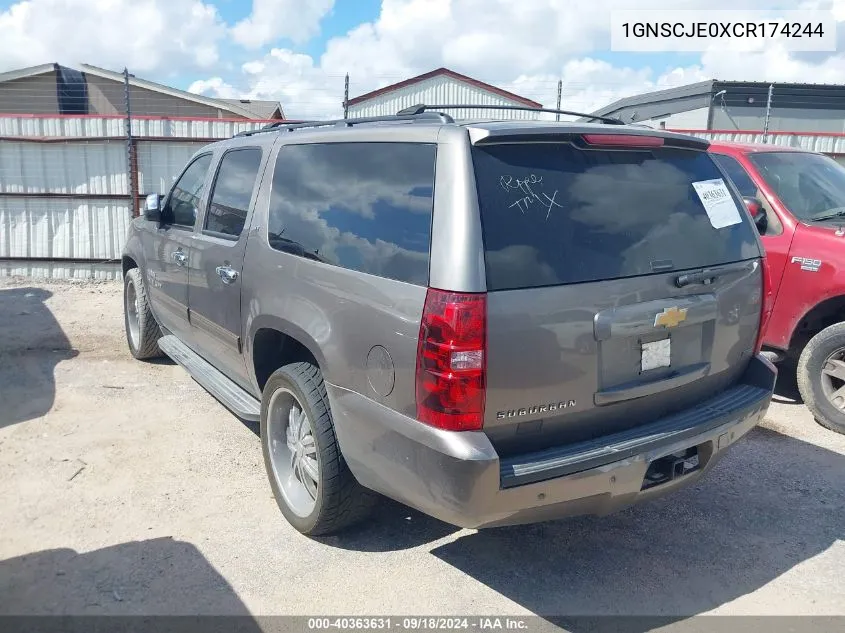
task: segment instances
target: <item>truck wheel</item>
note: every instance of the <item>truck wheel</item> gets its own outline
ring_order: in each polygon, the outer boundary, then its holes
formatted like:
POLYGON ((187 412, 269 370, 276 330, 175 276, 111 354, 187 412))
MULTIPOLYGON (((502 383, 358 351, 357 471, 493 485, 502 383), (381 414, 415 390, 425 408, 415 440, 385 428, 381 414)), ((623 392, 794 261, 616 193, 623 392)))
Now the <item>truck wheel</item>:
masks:
POLYGON ((845 434, 845 323, 838 323, 823 330, 814 336, 806 346, 800 356, 797 369, 797 379, 798 387, 805 404, 821 425, 836 432, 845 434))
POLYGON ((275 371, 267 381, 263 392, 260 423, 260 434, 265 465, 276 502, 289 523, 301 533, 312 536, 335 533, 365 518, 374 504, 377 495, 360 485, 349 470, 336 440, 326 389, 319 368, 307 361, 287 365, 275 371))
POLYGON ((127 271, 124 280, 124 304, 126 336, 130 351, 135 358, 140 360, 160 357, 162 354, 158 346, 158 340, 163 335, 152 313, 141 274, 137 267, 127 271))

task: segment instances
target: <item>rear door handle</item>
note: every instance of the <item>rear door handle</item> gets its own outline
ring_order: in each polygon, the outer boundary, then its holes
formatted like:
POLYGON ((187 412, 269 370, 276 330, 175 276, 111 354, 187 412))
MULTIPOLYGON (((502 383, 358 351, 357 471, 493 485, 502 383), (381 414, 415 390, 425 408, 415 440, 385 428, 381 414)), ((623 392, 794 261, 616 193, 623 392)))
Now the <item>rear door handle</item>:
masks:
POLYGON ((184 266, 187 263, 188 257, 184 252, 178 250, 171 254, 176 264, 180 266, 184 266))
POLYGON ((238 271, 228 266, 219 266, 215 269, 217 273, 225 284, 229 284, 234 283, 237 279, 239 275, 238 271))

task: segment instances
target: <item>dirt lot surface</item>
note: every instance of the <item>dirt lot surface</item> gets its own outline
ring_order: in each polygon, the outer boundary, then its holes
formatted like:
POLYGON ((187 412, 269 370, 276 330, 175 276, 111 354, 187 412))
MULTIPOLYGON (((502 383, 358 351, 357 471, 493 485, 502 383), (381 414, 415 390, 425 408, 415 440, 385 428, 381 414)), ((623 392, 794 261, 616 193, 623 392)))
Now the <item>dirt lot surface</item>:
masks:
POLYGON ((817 426, 795 397, 794 381, 784 374, 767 421, 735 447, 704 482, 677 494, 610 516, 485 531, 459 530, 387 501, 368 525, 343 537, 312 540, 296 534, 281 518, 265 476, 256 428, 238 421, 179 368, 168 362, 144 363, 131 359, 124 338, 120 283, 111 282, 64 282, 0 278, 0 523, 0 614, 532 614, 556 615, 637 614, 687 616, 702 613, 759 614, 845 614, 845 438, 817 426))

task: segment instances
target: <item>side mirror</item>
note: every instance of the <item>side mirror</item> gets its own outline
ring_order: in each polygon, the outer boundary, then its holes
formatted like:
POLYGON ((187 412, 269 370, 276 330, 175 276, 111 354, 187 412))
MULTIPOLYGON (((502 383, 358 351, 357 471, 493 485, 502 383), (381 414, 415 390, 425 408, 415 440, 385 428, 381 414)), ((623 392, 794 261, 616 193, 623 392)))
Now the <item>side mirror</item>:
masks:
POLYGON ((152 221, 159 221, 161 218, 161 210, 162 196, 159 194, 151 194, 146 197, 143 210, 143 214, 146 219, 152 221))
POLYGON ((744 197, 743 200, 748 210, 758 229, 761 234, 765 232, 767 225, 767 214, 760 200, 754 197, 744 197))

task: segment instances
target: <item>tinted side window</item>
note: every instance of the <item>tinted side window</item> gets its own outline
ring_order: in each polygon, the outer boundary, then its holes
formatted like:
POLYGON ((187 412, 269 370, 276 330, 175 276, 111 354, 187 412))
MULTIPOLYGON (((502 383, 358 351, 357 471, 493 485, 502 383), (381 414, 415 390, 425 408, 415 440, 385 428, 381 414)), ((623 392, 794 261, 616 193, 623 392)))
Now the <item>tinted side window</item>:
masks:
POLYGON ((434 181, 435 146, 430 144, 390 143, 340 143, 285 146, 280 150, 274 172, 268 224, 269 241, 273 248, 311 259, 375 275, 421 285, 427 284, 434 181))
POLYGON ((257 179, 262 153, 259 148, 250 148, 229 151, 223 156, 214 185, 205 222, 205 230, 236 237, 240 235, 244 227, 250 203, 257 179))
POLYGON ((730 156, 717 154, 712 154, 714 159, 734 183, 742 196, 753 197, 757 195, 757 187, 740 163, 734 158, 730 156))
POLYGON ((198 157, 185 171, 174 187, 168 200, 164 213, 164 218, 167 223, 189 227, 193 227, 196 219, 196 214, 206 176, 211 163, 211 154, 198 157))

